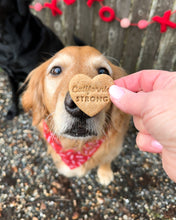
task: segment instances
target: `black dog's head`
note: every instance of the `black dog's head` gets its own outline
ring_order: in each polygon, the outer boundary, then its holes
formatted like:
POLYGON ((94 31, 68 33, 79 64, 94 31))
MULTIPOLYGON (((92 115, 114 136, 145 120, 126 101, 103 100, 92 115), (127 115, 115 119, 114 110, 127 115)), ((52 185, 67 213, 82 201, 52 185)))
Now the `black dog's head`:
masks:
POLYGON ((28 13, 29 9, 29 4, 34 0, 0 0, 0 12, 1 18, 2 18, 8 14, 10 13, 14 13, 14 12, 19 14, 20 16, 24 16, 28 13))

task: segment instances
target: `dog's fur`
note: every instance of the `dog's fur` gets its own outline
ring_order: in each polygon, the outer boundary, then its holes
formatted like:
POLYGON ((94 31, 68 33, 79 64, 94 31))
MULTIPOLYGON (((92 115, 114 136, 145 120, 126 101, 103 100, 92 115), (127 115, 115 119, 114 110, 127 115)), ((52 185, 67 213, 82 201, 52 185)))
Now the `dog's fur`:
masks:
POLYGON ((32 15, 29 9, 29 5, 33 0, 0 0, 0 66, 8 75, 9 79, 12 89, 12 105, 9 109, 7 116, 7 119, 11 119, 18 114, 18 109, 19 93, 18 95, 19 82, 23 82, 26 78, 30 71, 46 60, 52 56, 58 51, 64 47, 62 43, 58 38, 51 30, 41 23, 41 22, 36 16, 32 15))
POLYGON ((86 163, 79 167, 72 170, 60 159, 60 157, 49 144, 48 148, 59 172, 69 177, 74 176, 80 177, 86 174, 86 172, 93 168, 98 166, 98 175, 100 183, 107 185, 113 180, 113 173, 111 169, 111 161, 119 154, 126 131, 128 127, 129 116, 119 110, 111 103, 99 113, 93 117, 89 117, 79 110, 77 106, 71 105, 77 110, 79 114, 75 115, 67 111, 67 106, 65 101, 68 97, 68 91, 69 83, 72 77, 77 74, 85 74, 92 78, 97 75, 100 68, 106 68, 114 80, 125 75, 125 73, 121 68, 114 65, 108 60, 98 51, 92 47, 87 46, 81 47, 71 46, 73 47, 66 47, 40 66, 32 71, 28 77, 29 83, 27 89, 24 93, 22 99, 22 103, 25 110, 28 111, 32 110, 33 118, 33 124, 37 126, 41 133, 43 133, 42 123, 43 119, 47 120, 48 125, 53 132, 58 136, 64 148, 69 149, 73 148, 80 151, 85 142, 101 138, 105 135, 105 140, 98 150, 96 152, 86 163), (59 75, 52 76, 52 69, 56 67, 61 67, 62 71, 59 75))

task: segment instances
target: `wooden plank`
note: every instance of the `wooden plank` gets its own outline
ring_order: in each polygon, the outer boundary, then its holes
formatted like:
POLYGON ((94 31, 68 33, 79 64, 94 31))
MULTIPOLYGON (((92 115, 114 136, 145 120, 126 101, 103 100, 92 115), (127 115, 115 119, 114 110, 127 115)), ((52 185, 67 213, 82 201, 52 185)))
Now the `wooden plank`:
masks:
MULTIPOLYGON (((162 35, 159 46, 158 51, 158 56, 156 60, 155 59, 154 68, 156 69, 171 70, 176 71, 176 31, 175 31, 172 29, 168 28, 167 32, 166 33, 162 35)), ((175 14, 171 16, 171 20, 174 22, 176 22, 176 14, 175 14)), ((176 0, 175 1, 173 5, 172 10, 172 11, 176 10, 176 0)))
POLYGON ((88 45, 92 45, 93 44, 92 39, 92 33, 93 25, 94 21, 93 20, 94 10, 88 9, 88 7, 85 1, 78 1, 77 4, 77 18, 75 26, 76 26, 74 34, 81 39, 88 45))
MULTIPOLYGON (((144 45, 143 49, 141 51, 140 57, 140 61, 138 64, 138 69, 149 69, 154 68, 154 63, 155 63, 158 56, 158 50, 162 34, 160 32, 160 25, 157 23, 151 25, 147 29, 145 39, 143 43, 144 45)), ((152 18, 155 14, 156 15, 162 16, 165 11, 172 7, 174 1, 173 0, 169 0, 165 1, 161 0, 156 1, 154 0, 153 3, 151 10, 152 13, 150 15, 152 18)))
MULTIPOLYGON (((122 59, 122 66, 126 69, 128 73, 131 73, 136 71, 136 66, 137 62, 140 52, 142 40, 145 32, 145 30, 141 30, 136 27, 130 27, 127 31, 125 40, 126 42, 126 44, 124 48, 124 51, 122 59)), ((145 18, 147 19, 149 15, 150 6, 151 6, 151 0, 145 1, 134 0, 133 2, 131 14, 131 19, 133 23, 137 23, 140 20, 145 18)))
POLYGON ((155 59, 154 67, 155 69, 172 70, 176 71, 176 37, 176 33, 172 34, 173 32, 173 30, 168 30, 168 33, 161 38, 160 44, 158 50, 158 55, 156 61, 155 59))
MULTIPOLYGON (((121 59, 122 55, 125 41, 124 41, 126 30, 122 28, 121 27, 119 22, 118 21, 112 22, 114 23, 109 24, 108 39, 108 43, 107 47, 108 49, 107 53, 109 57, 112 57, 118 60, 119 62, 121 59)), ((121 19, 121 18, 128 17, 130 12, 131 1, 127 0, 122 0, 124 1, 118 0, 113 2, 115 3, 112 5, 116 13, 116 16, 121 19)))
POLYGON ((63 13, 61 17, 60 16, 61 22, 61 30, 64 37, 64 42, 66 46, 68 45, 72 45, 73 43, 73 34, 76 28, 77 12, 77 1, 75 4, 67 6, 62 0, 60 3, 63 13))
MULTIPOLYGON (((98 15, 98 14, 100 7, 98 4, 95 4, 94 9, 95 10, 94 15, 94 20, 93 29, 92 38, 93 46, 95 47, 103 53, 107 54, 108 37, 109 27, 109 23, 102 21, 98 15)), ((115 22, 114 20, 111 24, 115 22)), ((92 10, 91 8, 90 10, 92 10)))

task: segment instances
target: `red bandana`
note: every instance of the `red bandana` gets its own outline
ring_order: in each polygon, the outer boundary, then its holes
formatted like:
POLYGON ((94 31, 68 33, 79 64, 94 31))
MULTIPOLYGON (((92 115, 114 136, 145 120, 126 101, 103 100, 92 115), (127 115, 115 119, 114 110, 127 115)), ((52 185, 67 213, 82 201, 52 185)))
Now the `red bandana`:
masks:
POLYGON ((53 148, 56 152, 61 158, 66 165, 69 166, 70 169, 73 169, 78 167, 85 163, 99 148, 104 141, 104 138, 91 142, 87 142, 83 147, 82 152, 76 151, 72 149, 67 150, 63 150, 63 148, 60 141, 59 140, 49 129, 45 121, 43 123, 44 138, 45 137, 47 141, 53 148))

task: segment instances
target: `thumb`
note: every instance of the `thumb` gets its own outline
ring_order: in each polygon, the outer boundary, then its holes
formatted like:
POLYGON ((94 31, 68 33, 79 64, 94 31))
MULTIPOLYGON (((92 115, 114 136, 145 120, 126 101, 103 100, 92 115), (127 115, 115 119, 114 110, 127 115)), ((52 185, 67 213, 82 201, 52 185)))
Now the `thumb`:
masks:
POLYGON ((124 88, 116 86, 117 85, 112 85, 109 89, 110 97, 111 101, 121 110, 126 113, 133 115, 141 115, 146 105, 146 100, 148 99, 147 95, 148 94, 143 92, 135 93, 130 91, 124 88))

